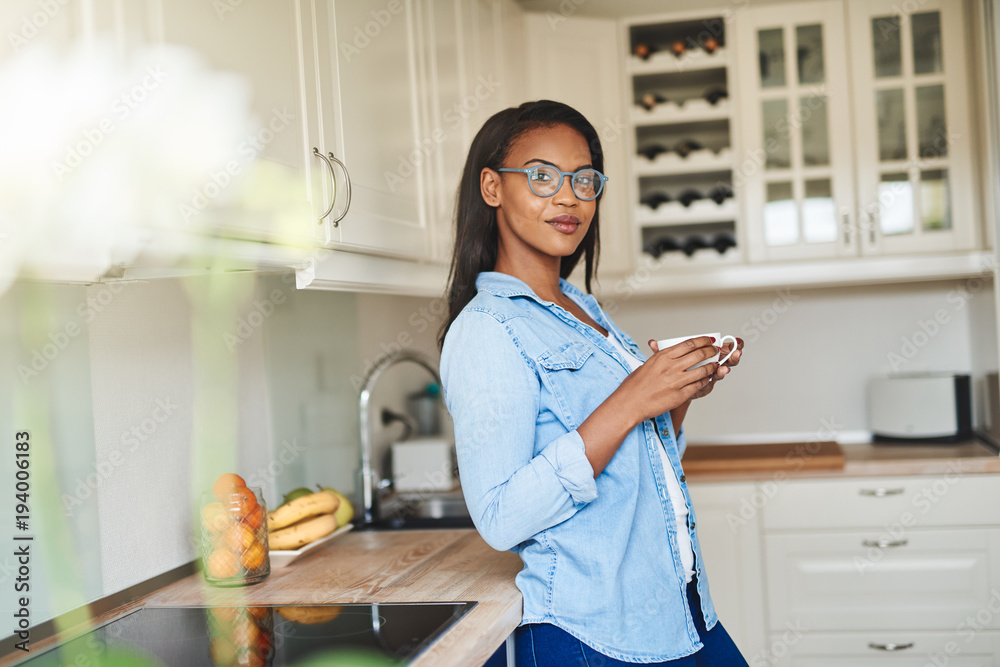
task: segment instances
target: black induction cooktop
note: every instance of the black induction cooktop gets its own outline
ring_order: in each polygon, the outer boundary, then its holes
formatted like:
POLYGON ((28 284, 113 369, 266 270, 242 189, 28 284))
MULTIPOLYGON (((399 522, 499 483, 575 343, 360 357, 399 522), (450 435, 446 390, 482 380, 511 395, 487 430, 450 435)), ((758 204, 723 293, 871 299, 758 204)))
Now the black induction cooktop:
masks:
POLYGON ((192 667, 316 665, 364 665, 372 667, 407 664, 476 604, 472 602, 432 603, 352 604, 297 607, 283 605, 248 607, 144 607, 17 664, 33 667, 88 664, 139 667, 157 665, 192 667))

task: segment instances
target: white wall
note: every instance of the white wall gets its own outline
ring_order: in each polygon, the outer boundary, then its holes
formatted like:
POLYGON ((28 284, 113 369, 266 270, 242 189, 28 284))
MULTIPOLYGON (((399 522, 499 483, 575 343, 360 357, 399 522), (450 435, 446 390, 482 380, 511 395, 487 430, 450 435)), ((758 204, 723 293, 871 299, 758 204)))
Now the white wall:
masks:
POLYGON ((722 330, 744 338, 747 352, 737 369, 708 396, 692 405, 685 422, 689 442, 760 441, 772 438, 852 437, 867 429, 865 400, 867 380, 873 376, 895 372, 972 371, 970 303, 990 283, 959 281, 904 285, 801 290, 745 294, 634 299, 621 304, 614 320, 644 347, 647 340, 722 330))

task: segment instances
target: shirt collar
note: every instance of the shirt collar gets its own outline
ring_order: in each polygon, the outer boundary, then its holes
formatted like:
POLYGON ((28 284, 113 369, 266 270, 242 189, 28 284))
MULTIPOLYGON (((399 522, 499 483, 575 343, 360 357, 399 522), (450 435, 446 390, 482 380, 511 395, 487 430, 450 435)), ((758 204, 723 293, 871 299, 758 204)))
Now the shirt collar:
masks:
MULTIPOLYGON (((521 280, 513 276, 504 273, 492 271, 484 271, 477 274, 476 285, 477 290, 483 290, 500 297, 527 296, 532 298, 543 304, 551 304, 552 302, 544 300, 537 296, 529 286, 521 280)), ((574 295, 583 299, 593 298, 592 296, 584 293, 565 279, 560 277, 559 281, 560 289, 568 295, 574 295)))

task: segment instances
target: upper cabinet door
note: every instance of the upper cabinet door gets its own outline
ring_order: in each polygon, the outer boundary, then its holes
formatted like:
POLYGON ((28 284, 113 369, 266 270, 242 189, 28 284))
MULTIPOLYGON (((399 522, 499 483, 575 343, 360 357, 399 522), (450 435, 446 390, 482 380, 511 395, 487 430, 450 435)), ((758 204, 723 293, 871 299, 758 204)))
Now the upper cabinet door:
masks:
POLYGON ((865 254, 889 253, 940 252, 974 249, 977 244, 970 135, 972 129, 968 99, 963 3, 950 0, 923 0, 913 13, 894 0, 850 0, 849 13, 854 82, 858 156, 859 225, 865 254))
POLYGON ((754 261, 835 257, 856 254, 856 244, 850 229, 854 206, 850 114, 846 65, 843 3, 835 1, 764 7, 748 11, 740 24, 738 42, 742 108, 743 151, 737 167, 744 184, 749 256, 754 261))
POLYGON ((421 0, 393 0, 379 5, 348 0, 315 0, 317 49, 316 60, 319 76, 321 143, 345 166, 336 165, 336 201, 334 211, 327 222, 329 244, 336 248, 416 259, 428 258, 430 250, 425 198, 429 159, 436 149, 432 138, 424 136, 420 108, 418 72, 423 67, 424 46, 420 23, 421 0))

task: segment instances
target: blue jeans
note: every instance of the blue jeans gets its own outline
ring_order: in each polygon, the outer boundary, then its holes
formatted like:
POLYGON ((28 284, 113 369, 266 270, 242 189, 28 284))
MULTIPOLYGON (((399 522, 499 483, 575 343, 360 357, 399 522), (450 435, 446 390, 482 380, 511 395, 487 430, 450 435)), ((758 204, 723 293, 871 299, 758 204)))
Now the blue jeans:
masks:
MULTIPOLYGON (((617 660, 600 653, 551 623, 521 625, 515 631, 515 651, 517 667, 617 667, 637 664, 617 660)), ((695 626, 703 644, 702 648, 692 655, 664 662, 645 664, 669 667, 747 667, 746 661, 720 621, 710 631, 706 631, 695 579, 687 587, 687 595, 695 626)))

